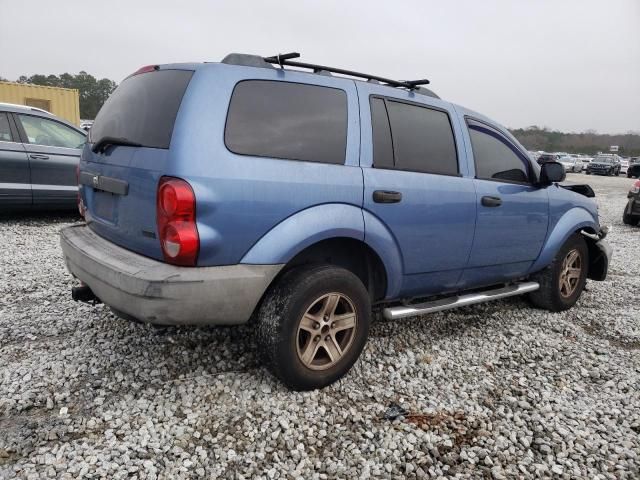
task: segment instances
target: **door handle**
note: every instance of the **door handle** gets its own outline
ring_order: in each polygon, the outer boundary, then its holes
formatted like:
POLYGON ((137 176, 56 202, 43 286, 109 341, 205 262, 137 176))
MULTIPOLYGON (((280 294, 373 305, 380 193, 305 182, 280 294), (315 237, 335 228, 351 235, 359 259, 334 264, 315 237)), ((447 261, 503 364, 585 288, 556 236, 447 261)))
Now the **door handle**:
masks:
POLYGON ((377 190, 373 192, 373 199, 375 203, 399 203, 402 199, 402 192, 393 191, 377 190))
POLYGON ((488 207, 497 207, 501 205, 502 201, 500 197, 490 196, 483 196, 481 200, 482 205, 488 207))
POLYGON ((33 159, 40 159, 44 160, 49 159, 49 157, 48 155, 40 154, 30 154, 30 158, 33 159))

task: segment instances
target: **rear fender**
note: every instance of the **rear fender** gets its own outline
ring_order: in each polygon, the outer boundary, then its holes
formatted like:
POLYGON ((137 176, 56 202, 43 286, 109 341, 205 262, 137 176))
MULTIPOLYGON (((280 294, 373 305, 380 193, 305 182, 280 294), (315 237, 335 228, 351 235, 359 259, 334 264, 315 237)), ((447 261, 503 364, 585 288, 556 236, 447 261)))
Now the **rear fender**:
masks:
POLYGON ((242 258, 241 263, 254 264, 285 264, 305 248, 323 240, 336 237, 346 237, 364 241, 364 223, 360 208, 345 204, 325 204, 312 207, 298 212, 279 223, 258 240, 242 258))
POLYGON ((402 261, 397 245, 389 232, 377 219, 366 212, 367 222, 367 236, 365 240, 365 222, 362 209, 352 205, 342 204, 323 204, 306 209, 287 218, 264 235, 242 258, 241 263, 250 264, 286 264, 299 253, 308 247, 321 241, 333 238, 351 238, 362 241, 371 247, 381 259, 386 271, 387 279, 387 290, 385 298, 393 297, 400 289, 402 274, 402 261))
POLYGON ((591 215, 585 208, 575 207, 567 211, 562 216, 557 222, 548 236, 546 241, 538 258, 531 267, 530 272, 531 273, 541 270, 551 264, 558 251, 571 235, 583 229, 588 229, 594 232, 598 232, 600 228, 591 215))

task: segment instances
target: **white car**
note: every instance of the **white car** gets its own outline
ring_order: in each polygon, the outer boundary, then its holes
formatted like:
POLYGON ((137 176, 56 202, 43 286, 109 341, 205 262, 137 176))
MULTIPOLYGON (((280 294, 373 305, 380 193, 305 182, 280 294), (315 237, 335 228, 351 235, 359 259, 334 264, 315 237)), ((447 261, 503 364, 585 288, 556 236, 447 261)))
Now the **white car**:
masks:
POLYGON ((629 159, 627 158, 621 158, 620 164, 621 162, 620 172, 626 175, 628 170, 629 164, 629 159))
POLYGON ((574 172, 578 173, 582 171, 583 167, 583 164, 579 157, 575 156, 565 155, 558 160, 564 167, 566 172, 574 172))

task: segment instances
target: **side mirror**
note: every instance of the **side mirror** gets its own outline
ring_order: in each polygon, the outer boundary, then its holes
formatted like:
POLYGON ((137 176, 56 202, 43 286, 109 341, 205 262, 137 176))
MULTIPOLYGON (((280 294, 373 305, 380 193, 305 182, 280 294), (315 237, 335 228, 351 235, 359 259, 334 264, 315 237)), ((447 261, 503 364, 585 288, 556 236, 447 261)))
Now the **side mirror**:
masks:
POLYGON ((561 163, 557 162, 546 162, 541 166, 540 181, 541 186, 547 186, 555 183, 564 181, 566 177, 566 173, 564 167, 561 163))

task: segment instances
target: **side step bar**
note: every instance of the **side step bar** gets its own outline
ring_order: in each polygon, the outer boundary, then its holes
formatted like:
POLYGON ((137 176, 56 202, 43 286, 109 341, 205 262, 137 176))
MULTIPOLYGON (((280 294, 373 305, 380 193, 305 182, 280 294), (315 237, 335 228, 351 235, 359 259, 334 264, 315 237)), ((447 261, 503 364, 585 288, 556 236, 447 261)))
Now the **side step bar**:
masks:
POLYGON ((522 282, 494 289, 457 296, 453 296, 419 304, 391 307, 383 309, 383 314, 385 318, 390 320, 432 313, 475 304, 522 294, 534 291, 539 289, 539 284, 536 282, 522 282))

